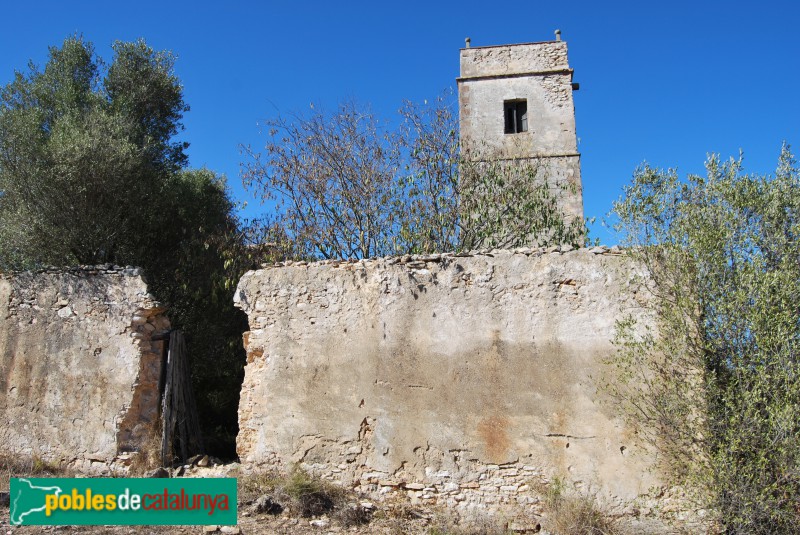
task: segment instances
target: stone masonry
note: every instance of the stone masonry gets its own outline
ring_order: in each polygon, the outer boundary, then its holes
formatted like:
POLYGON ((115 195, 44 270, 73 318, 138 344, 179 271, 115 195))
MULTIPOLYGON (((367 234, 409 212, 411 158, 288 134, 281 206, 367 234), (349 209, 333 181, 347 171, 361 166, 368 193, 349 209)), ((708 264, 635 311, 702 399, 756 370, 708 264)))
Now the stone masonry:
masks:
POLYGON ((595 496, 614 512, 646 511, 661 480, 652 470, 653 458, 606 399, 599 383, 607 370, 602 360, 612 354, 615 320, 631 313, 647 325, 642 270, 619 250, 600 247, 578 250, 564 248, 449 254, 352 261, 289 262, 247 273, 239 283, 235 301, 249 316, 250 331, 246 333, 247 363, 239 410, 238 456, 246 466, 289 470, 295 463, 321 476, 376 496, 407 495, 413 502, 444 504, 466 510, 537 510, 543 487, 555 477, 581 492, 595 496))
POLYGON ((164 311, 148 292, 138 269, 102 266, 0 275, 0 451, 62 462, 86 472, 106 472, 119 453, 136 450, 149 439, 152 427, 157 420, 159 399, 158 385, 162 343, 150 340, 152 333, 169 327, 164 311))
POLYGON ((573 71, 568 64, 566 43, 562 41, 547 42, 465 48, 460 50, 460 76, 458 80, 461 140, 465 147, 477 151, 477 155, 493 159, 534 163, 542 166, 552 191, 561 198, 562 207, 569 216, 583 218, 580 164, 580 155, 577 150, 577 143, 573 97, 573 71), (507 132, 505 108, 515 102, 525 103, 525 131, 507 132))

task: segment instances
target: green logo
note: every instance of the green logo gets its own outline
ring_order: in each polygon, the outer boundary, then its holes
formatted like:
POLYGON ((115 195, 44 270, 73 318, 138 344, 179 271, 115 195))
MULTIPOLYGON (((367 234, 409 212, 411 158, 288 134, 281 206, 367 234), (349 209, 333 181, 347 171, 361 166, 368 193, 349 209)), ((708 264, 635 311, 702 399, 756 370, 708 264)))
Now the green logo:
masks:
POLYGON ((10 485, 10 523, 26 525, 209 525, 213 524, 232 525, 237 523, 237 487, 235 478, 189 478, 167 479, 140 478, 12 478, 10 485))

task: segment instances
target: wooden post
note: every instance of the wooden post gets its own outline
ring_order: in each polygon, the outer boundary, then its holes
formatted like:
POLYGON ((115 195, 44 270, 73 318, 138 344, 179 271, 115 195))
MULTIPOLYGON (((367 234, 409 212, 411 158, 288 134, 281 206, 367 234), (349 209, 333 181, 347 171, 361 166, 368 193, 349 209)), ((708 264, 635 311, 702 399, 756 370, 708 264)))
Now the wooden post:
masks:
POLYGON ((163 466, 171 466, 176 453, 175 446, 177 441, 182 462, 186 460, 190 455, 203 452, 203 445, 196 405, 191 384, 191 377, 185 340, 181 331, 174 330, 169 333, 169 348, 166 360, 165 377, 162 401, 162 436, 161 453, 163 466))

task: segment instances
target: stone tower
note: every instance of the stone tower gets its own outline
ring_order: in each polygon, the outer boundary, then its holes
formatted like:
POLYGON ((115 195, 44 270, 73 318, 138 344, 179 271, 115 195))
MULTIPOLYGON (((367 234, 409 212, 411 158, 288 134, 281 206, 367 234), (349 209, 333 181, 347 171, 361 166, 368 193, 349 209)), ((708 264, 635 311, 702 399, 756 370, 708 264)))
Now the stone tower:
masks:
POLYGON ((487 151, 490 157, 519 162, 527 160, 541 165, 550 186, 557 195, 566 214, 582 218, 583 210, 580 165, 580 155, 577 150, 573 92, 579 87, 572 83, 573 72, 568 63, 566 42, 560 40, 560 32, 556 32, 557 41, 481 47, 467 47, 460 50, 460 76, 457 80, 459 94, 460 132, 462 143, 468 147, 477 147, 482 152, 487 151), (572 188, 563 188, 563 184, 571 184, 572 188))

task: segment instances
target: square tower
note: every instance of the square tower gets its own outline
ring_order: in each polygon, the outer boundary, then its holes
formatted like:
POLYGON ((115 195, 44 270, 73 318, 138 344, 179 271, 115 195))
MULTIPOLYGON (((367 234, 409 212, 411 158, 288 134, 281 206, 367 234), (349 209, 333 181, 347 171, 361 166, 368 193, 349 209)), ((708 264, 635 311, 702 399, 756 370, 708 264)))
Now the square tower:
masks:
POLYGON ((560 205, 567 216, 583 218, 583 209, 579 154, 577 148, 573 94, 577 86, 572 83, 573 71, 568 65, 566 41, 556 41, 481 47, 467 47, 460 50, 460 76, 457 80, 459 96, 460 134, 463 146, 474 150, 484 158, 507 160, 511 164, 527 161, 539 165, 553 193, 559 198, 560 205))

